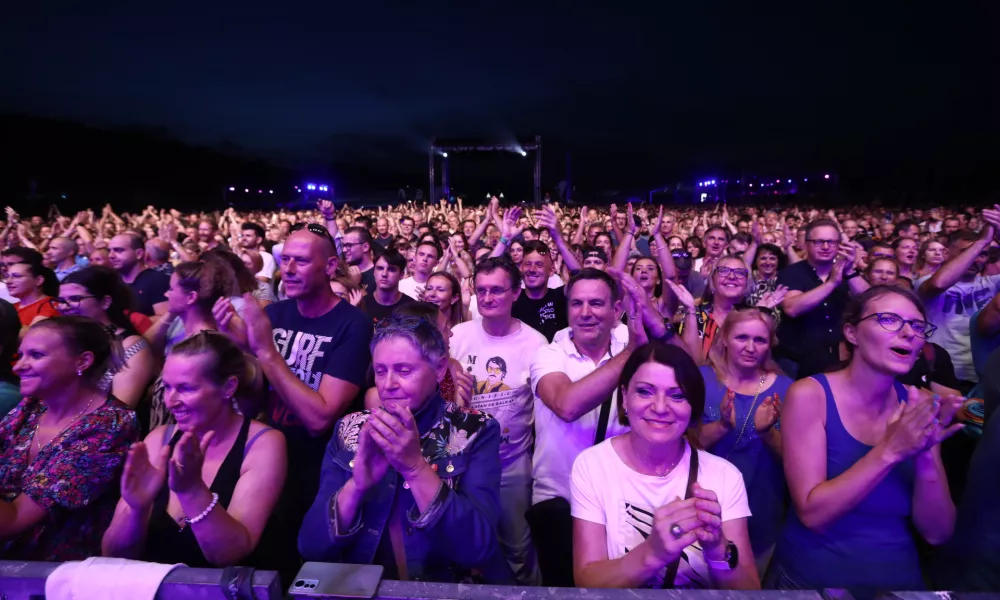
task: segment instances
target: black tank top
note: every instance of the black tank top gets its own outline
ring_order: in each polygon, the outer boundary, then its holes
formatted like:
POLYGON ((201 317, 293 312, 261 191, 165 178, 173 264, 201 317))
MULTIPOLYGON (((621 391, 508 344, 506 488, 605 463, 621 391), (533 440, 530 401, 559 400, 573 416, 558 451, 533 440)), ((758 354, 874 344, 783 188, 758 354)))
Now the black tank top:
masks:
MULTIPOLYGON (((192 568, 213 568, 204 555, 190 526, 186 526, 181 530, 179 525, 167 512, 170 490, 165 481, 154 503, 150 520, 144 554, 142 560, 166 564, 183 563, 192 568)), ((251 419, 245 418, 237 437, 221 465, 210 487, 211 491, 219 496, 218 507, 226 509, 231 501, 235 487, 239 479, 246 448, 251 419)), ((178 429, 171 438, 169 445, 172 450, 179 441, 183 433, 178 429)), ((245 559, 241 564, 248 564, 245 559)))

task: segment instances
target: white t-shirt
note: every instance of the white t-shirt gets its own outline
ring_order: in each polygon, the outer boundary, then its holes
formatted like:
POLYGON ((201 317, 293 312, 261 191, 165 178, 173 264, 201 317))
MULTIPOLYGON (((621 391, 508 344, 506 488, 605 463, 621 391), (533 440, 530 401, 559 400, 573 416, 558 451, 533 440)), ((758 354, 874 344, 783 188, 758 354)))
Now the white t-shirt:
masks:
POLYGON ((537 349, 547 345, 547 340, 542 334, 522 322, 517 332, 504 337, 494 337, 484 332, 482 320, 462 323, 455 326, 450 343, 450 353, 475 379, 471 406, 493 416, 501 426, 500 460, 505 467, 530 450, 533 439, 533 396, 530 384, 531 359, 537 349))
MULTIPOLYGON (((932 338, 933 342, 938 344, 948 352, 951 357, 958 379, 973 382, 979 381, 973 363, 970 338, 970 317, 987 305, 1000 288, 1000 275, 979 276, 973 282, 958 282, 937 297, 925 303, 928 320, 938 327, 932 338)), ((915 289, 919 289, 920 285, 930 277, 923 277, 914 282, 915 289)))
POLYGON ((262 269, 256 275, 257 278, 266 277, 269 281, 273 279, 277 266, 274 258, 270 253, 264 252, 259 252, 262 259, 263 265, 262 269))
POLYGON ((415 300, 418 300, 418 296, 417 292, 418 288, 424 287, 427 283, 419 283, 411 276, 400 280, 398 286, 399 291, 404 294, 415 300))
MULTIPOLYGON (((654 511, 679 497, 684 499, 689 473, 691 447, 687 447, 676 467, 664 478, 640 474, 622 462, 610 439, 582 452, 573 465, 571 508, 573 517, 605 526, 608 558, 614 561, 642 544, 651 531, 654 511)), ((721 517, 723 522, 750 516, 746 488, 740 471, 728 461, 704 451, 699 451, 697 481, 703 488, 716 492, 722 511, 721 517)), ((711 578, 700 547, 697 542, 683 553, 674 582, 675 588, 711 588, 711 578)), ((645 587, 662 588, 665 568, 648 581, 645 587)))
MULTIPOLYGON (((625 344, 613 334, 611 345, 611 354, 606 354, 598 364, 580 354, 573 343, 570 335, 562 335, 560 331, 552 343, 537 350, 531 365, 531 388, 535 396, 535 447, 533 455, 533 483, 532 504, 558 497, 570 499, 570 478, 574 461, 579 454, 594 444, 600 413, 600 405, 573 422, 566 422, 558 416, 538 397, 537 386, 541 378, 549 374, 559 372, 565 373, 572 382, 580 380, 624 350, 625 344)), ((617 414, 617 389, 614 394, 608 421, 606 437, 610 438, 628 431, 628 426, 619 424, 617 414)))

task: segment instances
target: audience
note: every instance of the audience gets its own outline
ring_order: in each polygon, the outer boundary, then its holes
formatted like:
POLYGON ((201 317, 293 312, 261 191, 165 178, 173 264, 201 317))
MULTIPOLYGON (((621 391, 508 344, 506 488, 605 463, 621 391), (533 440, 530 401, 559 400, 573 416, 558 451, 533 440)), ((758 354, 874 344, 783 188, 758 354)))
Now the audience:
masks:
POLYGON ((319 200, 317 209, 186 214, 152 208, 119 216, 113 209, 22 221, 12 209, 2 225, 0 314, 0 448, 7 517, 0 512, 2 559, 65 560, 107 554, 199 566, 249 565, 293 575, 303 559, 382 564, 388 578, 537 585, 733 589, 846 588, 856 597, 931 587, 995 592, 995 424, 1000 395, 999 207, 919 208, 701 205, 580 207, 549 204, 530 210, 492 198, 483 205, 419 202, 371 209, 319 200), (129 450, 140 427, 150 435, 129 450))

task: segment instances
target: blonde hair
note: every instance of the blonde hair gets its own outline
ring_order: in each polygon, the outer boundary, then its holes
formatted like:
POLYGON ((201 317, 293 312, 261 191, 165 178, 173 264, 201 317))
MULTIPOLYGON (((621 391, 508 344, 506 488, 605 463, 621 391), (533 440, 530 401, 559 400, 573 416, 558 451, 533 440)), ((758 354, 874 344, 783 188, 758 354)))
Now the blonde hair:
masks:
POLYGON ((757 308, 751 307, 731 311, 727 316, 718 334, 714 340, 708 354, 708 362, 720 377, 728 375, 727 348, 725 342, 731 334, 732 330, 739 324, 750 321, 758 321, 764 323, 769 333, 769 348, 761 366, 768 372, 781 373, 781 369, 773 359, 772 353, 778 342, 776 335, 776 322, 772 316, 757 308))

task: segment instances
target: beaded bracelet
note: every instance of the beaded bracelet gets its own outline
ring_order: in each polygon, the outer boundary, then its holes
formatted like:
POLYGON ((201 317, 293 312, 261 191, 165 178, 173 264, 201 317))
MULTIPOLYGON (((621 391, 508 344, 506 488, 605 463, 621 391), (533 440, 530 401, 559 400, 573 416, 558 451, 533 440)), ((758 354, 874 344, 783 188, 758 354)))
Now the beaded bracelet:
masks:
POLYGON ((218 503, 219 499, 219 494, 212 492, 212 501, 204 511, 198 515, 192 518, 184 517, 184 521, 186 525, 192 525, 197 523, 207 517, 209 513, 213 510, 218 503))

